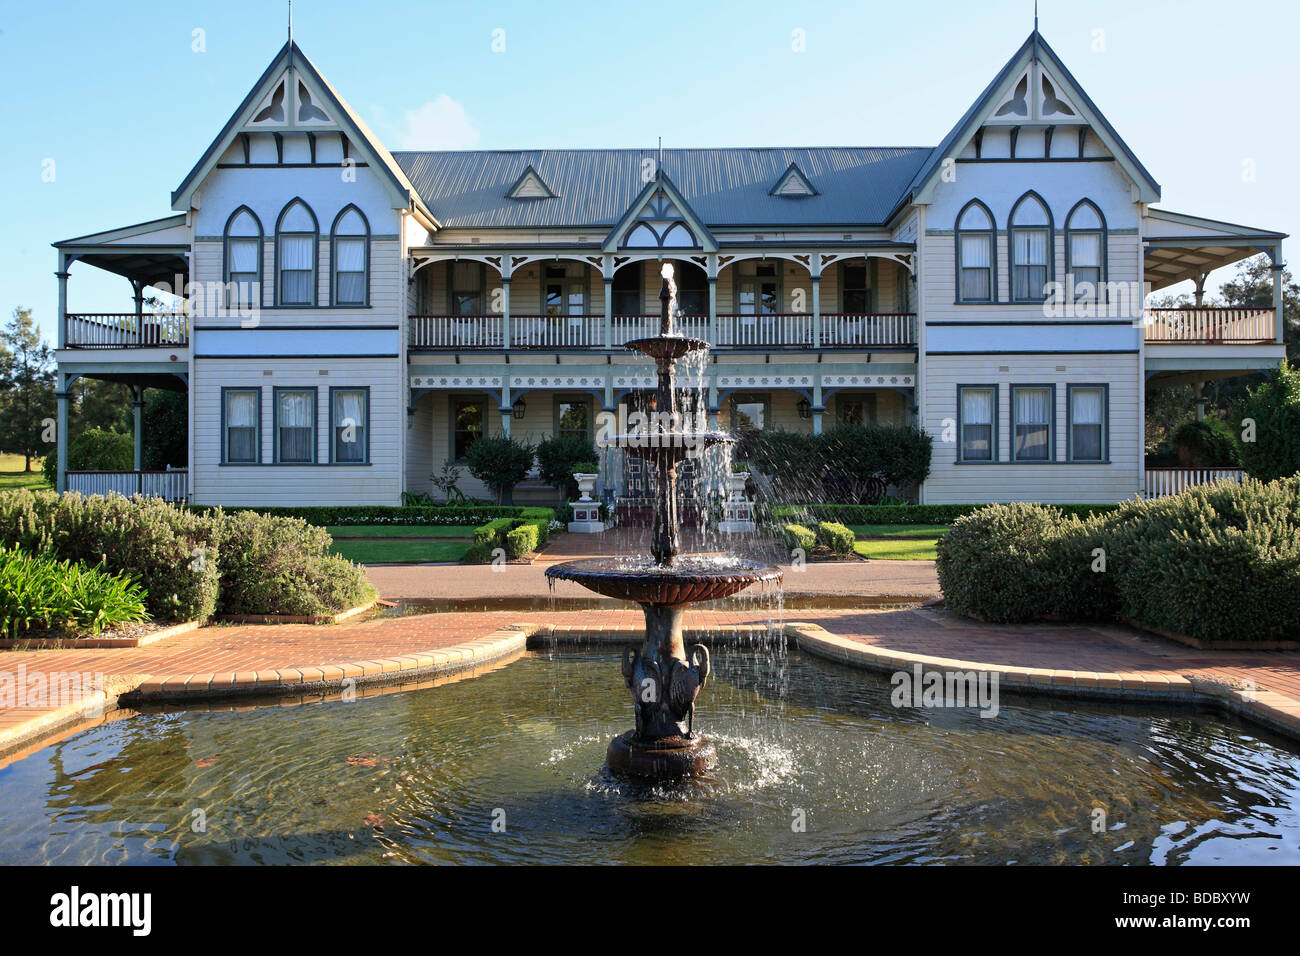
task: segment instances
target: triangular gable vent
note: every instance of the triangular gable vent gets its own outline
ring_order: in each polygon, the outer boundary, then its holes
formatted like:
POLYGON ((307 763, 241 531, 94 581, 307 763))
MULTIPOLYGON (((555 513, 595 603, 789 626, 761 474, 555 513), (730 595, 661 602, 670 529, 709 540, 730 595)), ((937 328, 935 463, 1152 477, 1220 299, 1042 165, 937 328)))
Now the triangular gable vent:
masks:
POLYGON ((532 166, 529 166, 507 193, 508 198, 517 199, 537 199, 554 198, 556 194, 549 188, 532 166))
POLYGON ((770 195, 785 198, 799 198, 817 195, 817 191, 795 163, 791 163, 771 191, 770 195))

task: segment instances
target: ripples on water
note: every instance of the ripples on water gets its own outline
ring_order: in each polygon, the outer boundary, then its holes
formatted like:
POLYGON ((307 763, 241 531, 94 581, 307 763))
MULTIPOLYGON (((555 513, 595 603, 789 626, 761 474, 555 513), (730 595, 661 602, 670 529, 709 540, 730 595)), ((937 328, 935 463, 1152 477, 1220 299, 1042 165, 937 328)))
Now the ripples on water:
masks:
POLYGON ((885 681, 784 651, 714 649, 715 678, 702 694, 696 724, 715 739, 721 763, 710 777, 672 786, 636 786, 602 771, 606 743, 632 723, 614 654, 561 651, 531 655, 500 670, 439 688, 297 707, 140 715, 104 724, 0 769, 0 863, 563 862, 1251 863, 1300 863, 1300 756, 1278 739, 1204 715, 1004 699, 998 718, 982 719, 975 710, 895 710, 885 681), (1091 833, 1093 808, 1107 810, 1108 830, 1091 833), (491 829, 504 812, 505 833, 491 829), (791 826, 803 814, 806 833, 791 826))

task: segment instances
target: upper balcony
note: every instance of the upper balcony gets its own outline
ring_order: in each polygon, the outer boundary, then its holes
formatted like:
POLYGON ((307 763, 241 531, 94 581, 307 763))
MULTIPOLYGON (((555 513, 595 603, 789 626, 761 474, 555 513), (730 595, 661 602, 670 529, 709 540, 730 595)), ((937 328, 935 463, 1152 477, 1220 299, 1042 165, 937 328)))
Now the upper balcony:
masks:
POLYGON ((71 313, 66 315, 62 347, 69 349, 113 349, 184 348, 188 346, 190 328, 189 317, 185 312, 167 313, 140 313, 71 313))
POLYGON ((1262 345, 1276 343, 1276 310, 1272 308, 1239 308, 1194 307, 1190 308, 1146 308, 1144 315, 1144 339, 1147 344, 1262 345))
MULTIPOLYGON (((552 315, 414 315, 409 318, 409 348, 416 351, 503 350, 507 326, 510 350, 580 350, 623 349, 628 341, 659 334, 659 315, 643 314, 605 316, 589 314, 552 315)), ((715 350, 756 350, 780 348, 857 350, 916 347, 916 314, 900 313, 778 313, 760 314, 718 313, 714 324, 706 314, 681 315, 675 327, 680 334, 708 341, 715 350)))

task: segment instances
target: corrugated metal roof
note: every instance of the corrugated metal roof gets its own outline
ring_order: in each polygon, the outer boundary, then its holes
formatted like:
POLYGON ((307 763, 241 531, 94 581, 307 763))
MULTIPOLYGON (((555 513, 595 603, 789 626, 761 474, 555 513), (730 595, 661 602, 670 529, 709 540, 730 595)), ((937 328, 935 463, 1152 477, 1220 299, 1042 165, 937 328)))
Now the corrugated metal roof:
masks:
MULTIPOLYGON (((835 147, 827 148, 754 148, 664 149, 663 170, 707 226, 748 225, 776 226, 883 223, 898 203, 910 181, 933 150, 929 148, 883 147, 835 147), (819 191, 816 196, 789 199, 769 195, 771 189, 793 161, 819 191)), ((567 226, 614 226, 644 186, 643 161, 657 159, 656 149, 606 149, 602 150, 545 150, 398 152, 392 154, 435 217, 447 228, 537 228, 567 226), (548 199, 507 199, 507 192, 531 164, 556 196, 548 199)))

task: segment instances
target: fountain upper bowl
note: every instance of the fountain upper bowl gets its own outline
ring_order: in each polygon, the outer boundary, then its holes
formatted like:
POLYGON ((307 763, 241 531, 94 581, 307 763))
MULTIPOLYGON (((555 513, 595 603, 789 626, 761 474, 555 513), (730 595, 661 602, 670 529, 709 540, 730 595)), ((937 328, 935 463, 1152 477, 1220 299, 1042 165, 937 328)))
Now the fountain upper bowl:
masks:
POLYGON ((648 557, 626 558, 597 558, 566 562, 548 567, 545 573, 551 580, 570 580, 607 597, 660 606, 679 607, 698 602, 723 599, 759 582, 780 582, 782 571, 777 567, 735 558, 690 555, 681 557, 673 566, 658 566, 648 557))

